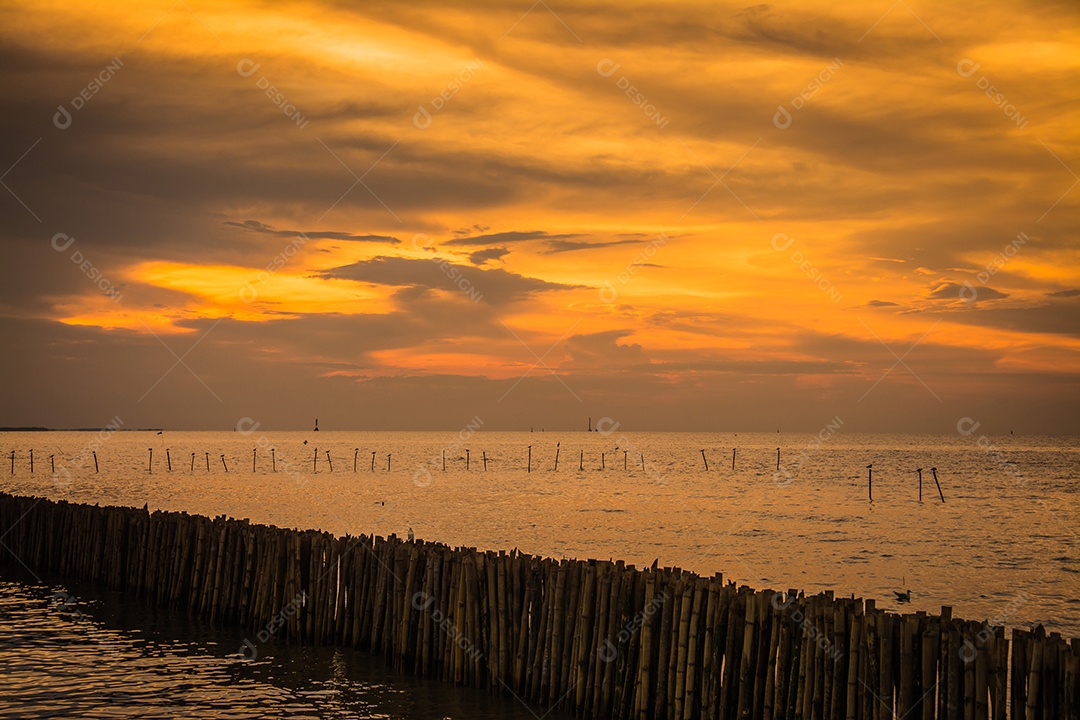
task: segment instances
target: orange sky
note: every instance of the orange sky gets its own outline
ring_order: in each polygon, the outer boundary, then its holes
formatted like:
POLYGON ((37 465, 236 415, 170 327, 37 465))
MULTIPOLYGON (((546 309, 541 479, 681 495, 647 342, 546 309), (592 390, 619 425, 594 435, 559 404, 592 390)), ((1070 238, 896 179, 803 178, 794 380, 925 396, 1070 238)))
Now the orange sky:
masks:
POLYGON ((586 417, 612 416, 638 429, 817 429, 839 414, 853 430, 952 432, 958 418, 976 416, 998 431, 1080 433, 1078 174, 1080 11, 1074 3, 788 3, 773 5, 577 3, 395 3, 369 8, 334 2, 218 3, 13 3, 0 8, 3 73, 3 283, 0 310, 8 337, 0 425, 97 425, 119 413, 129 426, 230 427, 240 416, 260 417, 269 427, 307 427, 315 415, 337 428, 457 428, 479 413, 488 428, 581 427, 586 417))

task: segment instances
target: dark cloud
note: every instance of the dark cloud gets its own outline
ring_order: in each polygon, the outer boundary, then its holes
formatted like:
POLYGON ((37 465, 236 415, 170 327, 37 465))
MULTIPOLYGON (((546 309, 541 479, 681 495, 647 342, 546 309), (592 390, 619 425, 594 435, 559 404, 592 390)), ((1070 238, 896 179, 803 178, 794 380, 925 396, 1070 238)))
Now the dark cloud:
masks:
POLYGON ((566 285, 523 276, 500 268, 486 269, 455 264, 440 258, 425 260, 394 257, 377 257, 324 271, 320 277, 347 279, 384 285, 443 290, 454 293, 460 293, 488 304, 497 306, 522 300, 537 292, 574 289, 581 286, 566 285))
POLYGON ((473 252, 469 256, 470 261, 475 265, 482 265, 489 261, 495 260, 499 260, 510 253, 508 248, 493 247, 473 252))
POLYGON ((1056 298, 1070 298, 1080 296, 1080 289, 1069 289, 1061 291, 1046 293, 1047 297, 1056 298))
POLYGON ((542 252, 545 254, 553 254, 583 250, 595 249, 614 246, 639 243, 642 241, 635 239, 620 239, 622 240, 604 241, 583 241, 561 240, 549 240, 546 244, 548 248, 542 252))
POLYGON ((553 240, 580 237, 575 234, 550 234, 543 231, 536 230, 534 231, 510 231, 483 235, 462 237, 447 241, 442 245, 451 246, 477 246, 492 245, 539 240, 553 240))
POLYGON ((932 285, 926 297, 933 300, 962 301, 972 303, 988 300, 1004 299, 1010 296, 989 286, 967 286, 949 281, 943 281, 932 285))
POLYGON ((881 307, 896 307, 899 305, 897 303, 888 301, 883 301, 874 299, 868 302, 865 306, 874 308, 881 307))
POLYGON ((329 239, 362 242, 377 242, 385 244, 400 244, 400 239, 390 236, 369 234, 359 235, 342 232, 320 231, 278 230, 264 223, 254 220, 247 220, 242 222, 226 221, 226 225, 238 227, 250 232, 278 237, 295 238, 303 236, 307 239, 329 239))

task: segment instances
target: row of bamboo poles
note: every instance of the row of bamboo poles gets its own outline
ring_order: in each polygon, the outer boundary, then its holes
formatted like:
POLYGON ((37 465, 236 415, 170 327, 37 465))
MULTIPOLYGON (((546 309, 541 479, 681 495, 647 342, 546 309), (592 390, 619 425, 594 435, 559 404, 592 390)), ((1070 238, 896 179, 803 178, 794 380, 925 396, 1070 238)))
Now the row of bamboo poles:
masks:
POLYGON ((509 693, 543 708, 558 707, 582 718, 881 720, 886 718, 1055 720, 1080 718, 1080 642, 1041 629, 1012 631, 954 618, 945 606, 938 617, 921 612, 900 615, 875 608, 874 601, 749 589, 675 568, 634 568, 621 562, 556 560, 514 552, 487 552, 391 537, 346 537, 180 513, 85 505, 0 494, 0 563, 20 564, 34 571, 93 581, 252 632, 246 644, 263 653, 275 642, 350 646, 381 654, 397 669, 502 694, 509 693))

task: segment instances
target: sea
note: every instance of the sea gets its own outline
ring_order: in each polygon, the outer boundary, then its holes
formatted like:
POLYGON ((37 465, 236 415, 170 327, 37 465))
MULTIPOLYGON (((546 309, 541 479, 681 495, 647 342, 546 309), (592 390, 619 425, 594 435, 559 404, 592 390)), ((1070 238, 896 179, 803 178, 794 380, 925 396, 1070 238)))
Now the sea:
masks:
MULTIPOLYGON (((0 488, 7 493, 249 519, 254 522, 351 534, 407 536, 485 550, 517 550, 554 558, 620 559, 636 566, 677 567, 756 587, 873 598, 881 608, 936 613, 950 605, 955 617, 1023 628, 1040 624, 1067 637, 1080 637, 1080 438, 981 434, 974 422, 950 436, 849 434, 838 419, 816 433, 626 433, 613 423, 592 432, 490 432, 477 421, 453 432, 272 432, 242 421, 234 430, 198 432, 108 429, 94 432, 0 432, 0 488), (911 603, 898 603, 896 591, 911 591, 911 603)), ((537 717, 516 700, 396 674, 365 653, 345 649, 280 647, 252 662, 239 653, 243 634, 172 610, 147 608, 118 594, 17 566, 0 568, 0 717, 79 717, 510 718, 537 717)))

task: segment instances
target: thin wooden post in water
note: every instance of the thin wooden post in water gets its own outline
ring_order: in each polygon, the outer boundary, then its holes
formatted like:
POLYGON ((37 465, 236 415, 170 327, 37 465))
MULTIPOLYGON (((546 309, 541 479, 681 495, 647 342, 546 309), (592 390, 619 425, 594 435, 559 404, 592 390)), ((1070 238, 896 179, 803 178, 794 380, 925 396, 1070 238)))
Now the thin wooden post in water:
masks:
POLYGON ((531 445, 528 446, 527 465, 527 472, 531 474, 531 445))
POLYGON ((560 451, 561 442, 557 442, 556 452, 555 457, 553 471, 557 471, 560 451))
POLYGON ((872 463, 867 465, 868 473, 868 491, 869 501, 872 502, 872 463))
POLYGON ((228 468, 226 463, 224 454, 221 455, 221 460, 224 468, 226 472, 228 472, 228 468))
POLYGON ((92 452, 95 464, 95 473, 99 472, 97 454, 96 456, 96 451, 92 452))
POLYGON ((705 470, 706 471, 710 470, 709 469, 706 455, 704 450, 703 448, 700 452, 702 456, 704 464, 705 470))
POLYGON ((936 471, 936 467, 931 468, 932 473, 936 483, 940 498, 943 503, 945 502, 936 471))
POLYGON ((253 448, 253 473, 257 472, 256 471, 256 466, 257 448, 253 448))
POLYGON ((387 453, 387 472, 389 472, 391 468, 391 453, 387 453))
POLYGON ((446 472, 446 454, 445 447, 442 451, 442 471, 446 472))
POLYGON ((50 459, 51 471, 54 475, 55 473, 55 468, 54 455, 50 454, 49 459, 50 459))
POLYGON ((583 450, 580 451, 579 460, 579 471, 583 470, 583 450))
POLYGON ((923 469, 919 467, 916 471, 918 474, 918 499, 921 504, 922 501, 922 493, 923 477, 922 475, 923 469))
POLYGON ((487 466, 486 451, 482 451, 482 454, 483 466, 485 472, 487 470, 487 466))
POLYGON ((168 471, 171 472, 171 462, 170 449, 166 447, 167 467, 168 471))
POLYGON ((628 451, 624 450, 624 470, 627 470, 627 463, 628 451))
POLYGON ((737 448, 733 448, 732 457, 732 468, 733 472, 735 470, 736 462, 736 458, 737 448))
POLYGON ((313 462, 313 473, 317 471, 318 452, 317 448, 314 449, 313 462))
POLYGON ((190 468, 190 472, 193 472, 194 463, 195 459, 195 453, 193 452, 191 453, 190 468))
POLYGON ((210 470, 209 457, 209 453, 205 451, 205 457, 206 469, 208 473, 210 470))
POLYGON ((33 449, 30 449, 29 453, 30 469, 31 474, 33 474, 34 470, 33 449))
POLYGON ((331 455, 329 450, 325 451, 327 457, 327 461, 331 472, 333 472, 332 461, 331 455))
POLYGON ((276 473, 276 459, 275 448, 271 447, 272 466, 272 470, 276 473))
POLYGON ((14 474, 15 454, 16 454, 14 450, 12 450, 11 453, 11 474, 14 474))
MULTIPOLYGON (((371 468, 370 468, 372 472, 374 471, 374 467, 376 455, 376 451, 372 451, 371 468)), ((444 470, 445 468, 445 461, 444 463, 444 470)))
POLYGON ((148 472, 152 472, 152 462, 153 448, 148 448, 149 453, 148 466, 148 472))
POLYGON ((601 454, 601 469, 604 470, 605 468, 605 457, 603 451, 601 454))
POLYGON ((645 463, 643 453, 640 453, 640 457, 642 469, 644 472, 645 468, 645 463))
POLYGON ((776 469, 778 470, 780 469, 781 459, 781 449, 779 446, 777 449, 777 458, 776 469))
POLYGON ((356 473, 357 468, 358 448, 354 448, 354 455, 353 472, 356 473))
POLYGON ((466 454, 466 470, 469 470, 470 466, 470 451, 467 449, 465 450, 466 454))

